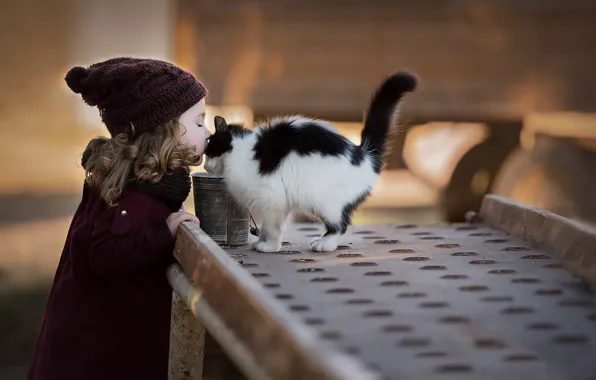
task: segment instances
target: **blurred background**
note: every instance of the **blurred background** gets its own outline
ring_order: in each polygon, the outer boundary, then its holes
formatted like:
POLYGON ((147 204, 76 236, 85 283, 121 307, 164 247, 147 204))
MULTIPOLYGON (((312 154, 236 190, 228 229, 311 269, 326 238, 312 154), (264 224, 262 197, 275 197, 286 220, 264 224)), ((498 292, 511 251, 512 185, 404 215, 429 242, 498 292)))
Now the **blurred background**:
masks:
POLYGON ((400 0, 303 1, 279 0, 2 0, 0 7, 0 214, 0 379, 23 379, 34 347, 46 297, 71 217, 79 201, 84 173, 79 167, 81 153, 90 137, 105 133, 96 109, 86 106, 62 81, 69 68, 121 55, 151 57, 172 61, 192 72, 209 88, 209 122, 216 113, 251 126, 257 120, 290 112, 329 119, 349 138, 358 143, 363 116, 372 91, 388 73, 405 68, 419 75, 420 87, 403 105, 401 127, 388 160, 388 166, 371 197, 356 216, 356 224, 401 221, 428 223, 461 221, 467 210, 476 210, 486 192, 496 193, 592 224, 596 219, 596 2, 592 0, 428 0, 419 2, 400 0))

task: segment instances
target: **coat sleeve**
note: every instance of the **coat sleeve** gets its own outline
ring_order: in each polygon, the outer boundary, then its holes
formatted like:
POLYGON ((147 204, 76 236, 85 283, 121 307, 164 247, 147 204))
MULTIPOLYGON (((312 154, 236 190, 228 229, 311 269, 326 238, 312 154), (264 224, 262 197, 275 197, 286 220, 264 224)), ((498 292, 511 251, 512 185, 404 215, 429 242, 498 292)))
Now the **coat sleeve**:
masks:
POLYGON ((100 215, 94 223, 89 252, 89 264, 92 271, 99 275, 114 275, 123 274, 152 266, 165 265, 173 261, 174 240, 165 221, 165 215, 161 218, 156 218, 151 214, 152 202, 142 197, 130 197, 121 199, 118 206, 110 208, 100 215))

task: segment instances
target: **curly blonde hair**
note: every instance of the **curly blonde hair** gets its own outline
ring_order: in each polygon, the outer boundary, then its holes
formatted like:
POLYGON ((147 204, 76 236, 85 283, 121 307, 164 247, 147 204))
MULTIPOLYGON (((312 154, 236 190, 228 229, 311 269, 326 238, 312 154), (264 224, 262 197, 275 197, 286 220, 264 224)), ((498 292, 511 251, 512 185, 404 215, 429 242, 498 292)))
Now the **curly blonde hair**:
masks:
POLYGON ((85 181, 91 187, 97 190, 108 205, 115 206, 133 169, 136 179, 156 183, 161 180, 163 176, 173 169, 198 165, 200 158, 196 151, 194 146, 187 146, 181 143, 179 139, 180 128, 185 128, 174 120, 160 126, 150 132, 145 132, 134 139, 125 133, 117 135, 113 138, 99 137, 92 139, 89 143, 83 155, 83 163, 86 177, 85 181))

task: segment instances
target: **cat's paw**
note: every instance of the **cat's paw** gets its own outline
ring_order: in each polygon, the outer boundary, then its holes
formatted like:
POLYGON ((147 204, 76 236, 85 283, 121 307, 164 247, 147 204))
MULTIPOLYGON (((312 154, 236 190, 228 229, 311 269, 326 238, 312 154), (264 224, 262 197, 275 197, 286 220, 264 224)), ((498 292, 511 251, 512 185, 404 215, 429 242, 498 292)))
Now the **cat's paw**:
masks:
POLYGON ((253 249, 254 249, 260 252, 277 252, 281 248, 281 244, 274 242, 260 241, 256 241, 258 242, 253 243, 253 249))
POLYGON ((251 244, 251 249, 253 250, 257 250, 257 246, 258 244, 263 242, 262 240, 258 240, 258 239, 252 243, 251 244))
POLYGON ((336 251, 338 244, 338 237, 335 235, 328 235, 323 237, 314 239, 309 244, 311 251, 318 252, 327 252, 336 251))

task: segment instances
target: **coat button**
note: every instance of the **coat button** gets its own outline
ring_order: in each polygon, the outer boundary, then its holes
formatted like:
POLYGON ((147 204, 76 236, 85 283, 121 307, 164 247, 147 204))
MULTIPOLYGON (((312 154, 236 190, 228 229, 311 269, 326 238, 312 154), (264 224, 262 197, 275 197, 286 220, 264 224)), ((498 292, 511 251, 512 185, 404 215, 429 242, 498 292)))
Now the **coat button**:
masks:
POLYGON ((126 216, 127 215, 127 211, 126 210, 122 210, 121 213, 122 216, 126 216))

